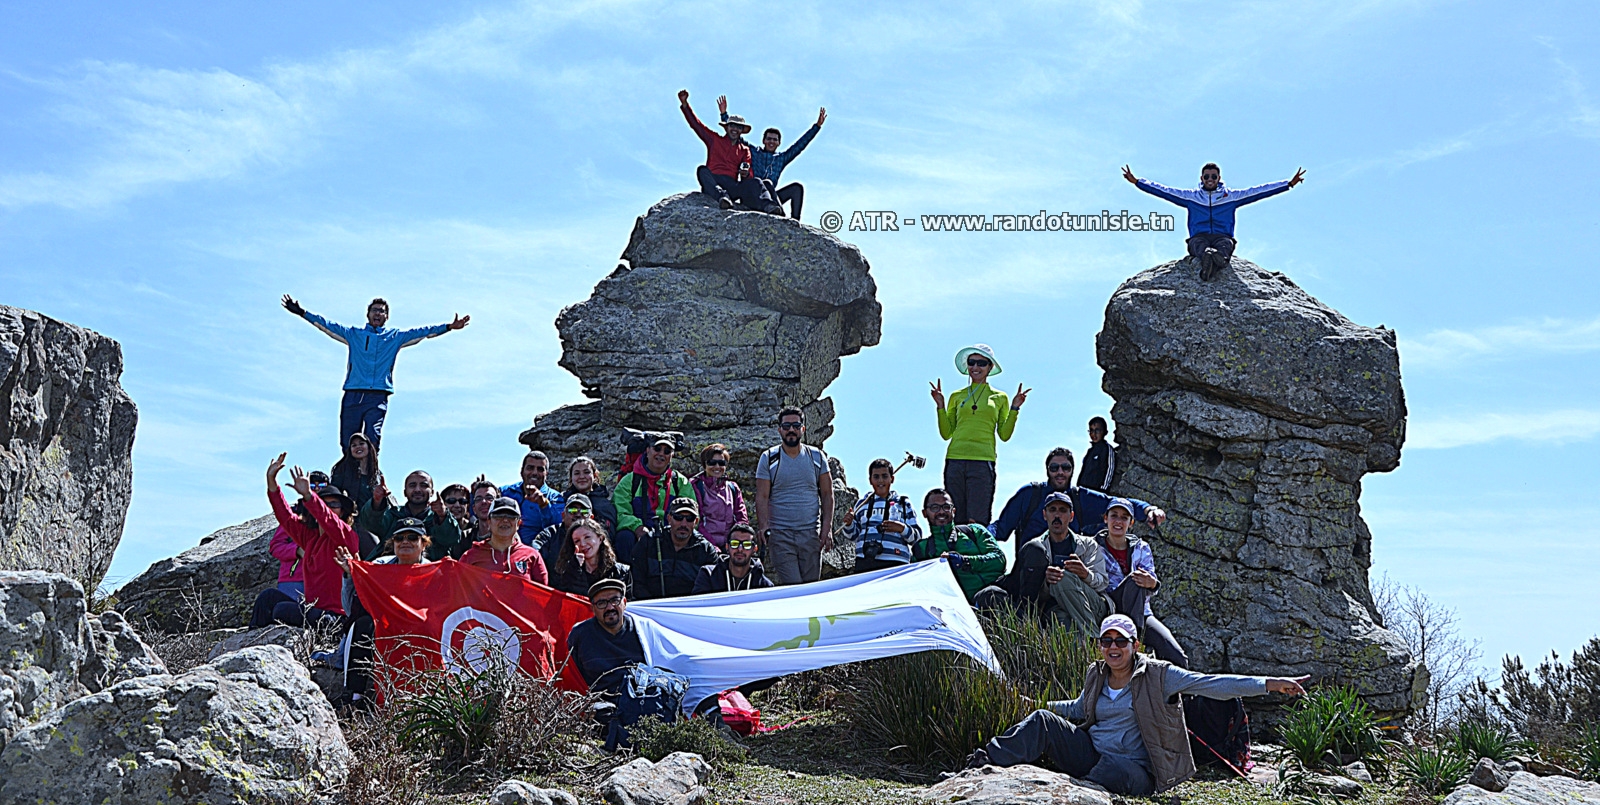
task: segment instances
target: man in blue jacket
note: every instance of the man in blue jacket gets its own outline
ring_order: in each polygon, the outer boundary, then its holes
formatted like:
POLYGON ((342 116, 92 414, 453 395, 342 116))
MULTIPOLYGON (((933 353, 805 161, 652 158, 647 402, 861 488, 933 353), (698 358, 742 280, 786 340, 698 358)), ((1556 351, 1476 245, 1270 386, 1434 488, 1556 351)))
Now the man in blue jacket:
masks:
POLYGON ((342 451, 347 451, 351 434, 360 432, 368 436, 375 451, 379 445, 389 397, 393 392, 393 369, 399 350, 428 338, 464 328, 470 322, 470 316, 456 315, 451 323, 404 330, 385 328, 389 315, 389 304, 382 298, 374 298, 367 308, 367 326, 359 328, 339 324, 306 310, 286 293, 281 300, 284 308, 348 347, 347 372, 341 409, 339 437, 342 451))
MULTIPOLYGON (((989 528, 998 541, 1005 541, 1015 532, 1019 546, 1048 530, 1042 508, 1045 499, 1052 492, 1066 493, 1073 502, 1073 519, 1069 526, 1072 532, 1087 536, 1097 534, 1105 528, 1104 516, 1114 497, 1092 489, 1071 485, 1076 461, 1068 448, 1057 446, 1046 457, 1047 480, 1028 484, 1020 489, 1008 500, 999 517, 989 528)), ((1149 522, 1159 526, 1167 517, 1163 510, 1140 500, 1129 499, 1133 505, 1135 518, 1139 522, 1149 522)))
MULTIPOLYGON (((791 216, 795 221, 801 218, 804 195, 803 185, 795 181, 780 188, 778 186, 782 172, 789 162, 798 157, 820 131, 820 127, 826 120, 826 108, 819 108, 818 120, 789 148, 782 151, 777 150, 782 141, 780 130, 768 127, 763 134, 762 149, 751 148, 752 175, 766 184, 780 206, 788 202, 791 216)), ((728 121, 725 96, 719 98, 719 107, 722 111, 721 119, 725 126, 728 121)))
POLYGON ((1200 188, 1191 190, 1180 190, 1135 177, 1128 165, 1123 166, 1123 177, 1143 191, 1186 208, 1189 237, 1187 241, 1188 254, 1201 262, 1201 279, 1209 280, 1223 267, 1228 265, 1236 245, 1234 234, 1235 212, 1238 207, 1284 192, 1303 181, 1304 169, 1300 167, 1291 179, 1251 187, 1241 190, 1230 190, 1222 184, 1219 167, 1214 163, 1207 163, 1202 167, 1200 188))

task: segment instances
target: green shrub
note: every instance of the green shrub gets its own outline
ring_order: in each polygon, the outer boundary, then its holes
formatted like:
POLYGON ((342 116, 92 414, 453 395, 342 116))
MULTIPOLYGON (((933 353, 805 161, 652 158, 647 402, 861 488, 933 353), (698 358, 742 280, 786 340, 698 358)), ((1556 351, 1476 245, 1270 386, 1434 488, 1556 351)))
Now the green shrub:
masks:
POLYGON ((1464 720, 1457 725, 1453 743, 1457 753, 1475 762, 1480 758, 1488 758, 1502 764, 1510 759, 1515 748, 1513 738, 1508 732, 1493 724, 1474 720, 1464 720))
POLYGON ((1431 747, 1413 746, 1399 752, 1396 764, 1398 775, 1403 782, 1430 795, 1436 796, 1448 793, 1465 783, 1475 760, 1469 760, 1448 747, 1438 746, 1431 747))
POLYGON ((689 752, 699 755, 715 768, 721 768, 730 763, 746 760, 748 755, 744 747, 725 736, 707 720, 702 718, 680 718, 667 723, 655 715, 642 719, 628 730, 637 755, 656 762, 675 752, 689 752))
POLYGON ((1345 687, 1317 688, 1295 702, 1278 730, 1285 746, 1293 757, 1307 768, 1340 766, 1358 760, 1381 764, 1386 743, 1379 729, 1379 722, 1352 688, 1345 687))
POLYGON ((1577 757, 1580 767, 1580 773, 1585 779, 1593 781, 1600 781, 1600 721, 1589 723, 1583 730, 1583 738, 1578 748, 1577 757))
POLYGON ((1073 697, 1081 687, 1084 672, 1090 661, 1099 657, 1090 640, 1053 623, 1041 628, 1035 616, 1004 609, 981 615, 990 643, 1007 677, 1003 680, 964 655, 941 651, 913 654, 865 663, 847 710, 855 726, 871 739, 895 748, 894 759, 925 770, 954 768, 973 750, 1008 728, 1045 701, 1073 697))

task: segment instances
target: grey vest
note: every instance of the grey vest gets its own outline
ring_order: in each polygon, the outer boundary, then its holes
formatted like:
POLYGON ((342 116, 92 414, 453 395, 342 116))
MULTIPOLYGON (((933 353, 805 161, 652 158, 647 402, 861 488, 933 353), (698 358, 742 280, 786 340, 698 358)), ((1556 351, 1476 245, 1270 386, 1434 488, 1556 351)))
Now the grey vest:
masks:
MULTIPOLYGON (((1156 793, 1161 793, 1191 779, 1196 769, 1188 737, 1181 700, 1169 703, 1164 688, 1165 670, 1170 664, 1135 654, 1135 664, 1128 688, 1141 737, 1151 762, 1156 793)), ((1082 697, 1086 717, 1085 728, 1095 723, 1098 698, 1109 676, 1109 672, 1104 661, 1092 663, 1087 672, 1082 697)))

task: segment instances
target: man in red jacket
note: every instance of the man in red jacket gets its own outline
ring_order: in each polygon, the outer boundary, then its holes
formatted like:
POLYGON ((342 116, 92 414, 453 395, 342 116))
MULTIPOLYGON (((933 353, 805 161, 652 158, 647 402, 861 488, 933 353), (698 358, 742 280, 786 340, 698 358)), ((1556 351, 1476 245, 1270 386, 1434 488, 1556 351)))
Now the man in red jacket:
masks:
MULTIPOLYGON (((702 192, 717 199, 721 209, 730 210, 737 201, 747 209, 783 216, 784 210, 773 199, 762 182, 753 177, 751 170, 751 151, 741 137, 752 130, 740 115, 731 115, 723 124, 726 133, 718 135, 702 123, 693 112, 688 102, 688 90, 679 90, 680 108, 691 128, 707 147, 706 163, 697 169, 697 178, 702 192)), ((718 100, 719 111, 726 113, 726 96, 718 100)))

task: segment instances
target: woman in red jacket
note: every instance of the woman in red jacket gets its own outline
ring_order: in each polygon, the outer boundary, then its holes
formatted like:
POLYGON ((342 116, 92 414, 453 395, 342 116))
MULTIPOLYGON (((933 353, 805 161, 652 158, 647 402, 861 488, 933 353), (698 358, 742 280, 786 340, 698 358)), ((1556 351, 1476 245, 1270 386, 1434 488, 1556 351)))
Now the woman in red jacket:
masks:
POLYGON ((313 493, 306 473, 298 465, 292 469, 291 476, 306 516, 298 516, 288 507, 276 478, 284 465, 286 454, 281 454, 269 464, 267 472, 267 496, 279 524, 303 554, 305 590, 303 603, 273 587, 261 592, 254 605, 249 628, 262 628, 275 622, 298 627, 310 624, 338 624, 343 622, 345 613, 341 599, 343 573, 334 557, 334 549, 341 545, 352 551, 359 550, 359 540, 352 526, 356 514, 352 501, 334 486, 326 486, 313 493))

